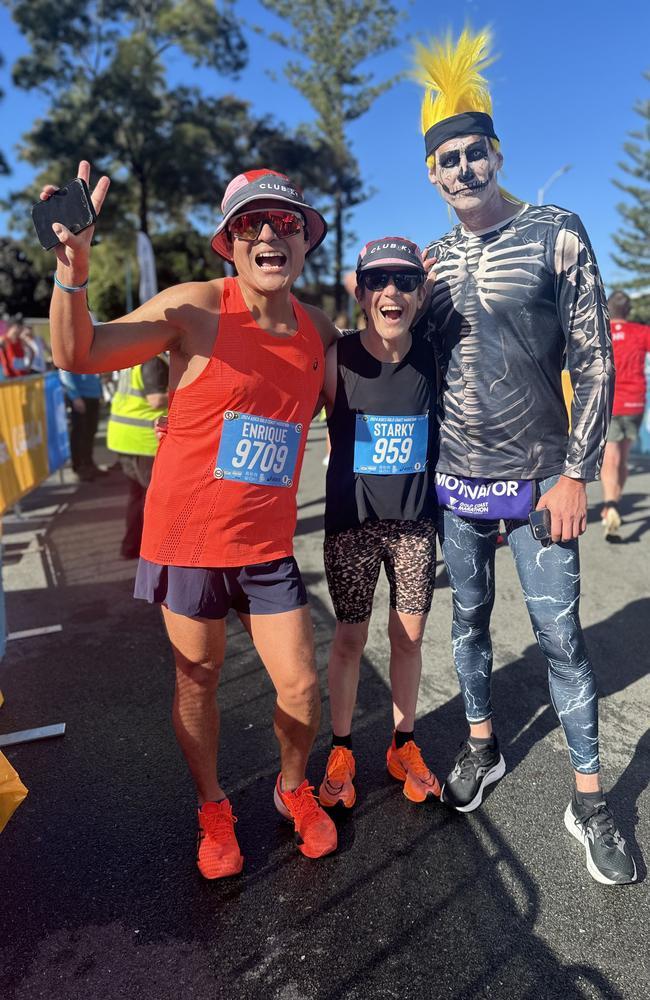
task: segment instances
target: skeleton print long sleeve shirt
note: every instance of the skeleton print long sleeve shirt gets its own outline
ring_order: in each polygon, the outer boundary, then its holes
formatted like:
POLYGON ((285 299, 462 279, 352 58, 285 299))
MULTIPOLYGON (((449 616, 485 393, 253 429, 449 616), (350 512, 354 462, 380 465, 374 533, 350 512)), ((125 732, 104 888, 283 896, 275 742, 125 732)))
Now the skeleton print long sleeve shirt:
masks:
POLYGON ((556 206, 525 206, 497 230, 471 234, 458 225, 429 248, 436 260, 436 277, 428 317, 428 335, 436 346, 442 379, 439 471, 470 477, 540 479, 558 473, 590 481, 598 476, 611 412, 614 374, 608 316, 601 279, 587 235, 578 216, 556 206), (560 376, 566 362, 574 389, 570 432, 560 376))

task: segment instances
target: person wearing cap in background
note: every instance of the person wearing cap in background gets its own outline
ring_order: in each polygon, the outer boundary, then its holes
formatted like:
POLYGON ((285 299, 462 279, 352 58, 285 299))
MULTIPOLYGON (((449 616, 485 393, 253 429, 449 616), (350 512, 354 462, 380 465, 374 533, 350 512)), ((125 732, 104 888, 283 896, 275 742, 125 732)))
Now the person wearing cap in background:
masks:
MULTIPOLYGON (((125 317, 93 328, 86 301, 92 227, 75 236, 57 222, 53 227, 60 241, 51 310, 52 353, 57 364, 72 370, 98 372, 135 366, 163 351, 171 352, 168 429, 158 449, 146 503, 135 596, 160 604, 177 666, 172 724, 195 783, 199 807, 197 865, 206 879, 238 874, 244 862, 235 834, 232 807, 217 777, 219 718, 216 694, 226 643, 225 615, 233 607, 250 635, 278 694, 273 726, 280 745, 281 770, 273 792, 276 809, 294 825, 299 850, 310 858, 336 850, 336 827, 316 801, 304 771, 319 724, 320 698, 314 656, 312 628, 304 585, 292 553, 296 516, 296 493, 307 433, 324 378, 324 353, 338 334, 329 319, 317 308, 300 304, 290 293, 307 255, 321 243, 328 227, 286 175, 264 168, 238 175, 227 187, 222 204, 223 217, 212 239, 212 248, 236 267, 237 277, 181 284, 164 290, 125 317)), ((102 176, 93 190, 93 204, 99 214, 110 182, 102 176)), ((90 165, 82 160, 78 175, 89 181, 90 165)), ((47 185, 40 196, 47 199, 57 189, 47 185)))
POLYGON ((429 332, 439 353, 442 377, 440 443, 435 483, 440 504, 439 537, 453 597, 452 648, 470 731, 442 788, 442 800, 464 813, 479 807, 486 787, 501 779, 506 767, 493 730, 490 684, 492 657, 489 623, 495 597, 494 561, 499 522, 502 518, 536 639, 548 663, 551 698, 567 740, 576 781, 564 817, 566 828, 584 845, 589 873, 607 885, 635 881, 636 865, 615 823, 601 787, 596 686, 579 619, 580 576, 577 537, 586 529, 586 482, 598 476, 610 414, 614 374, 604 291, 590 243, 578 216, 559 207, 523 205, 499 187, 497 176, 503 162, 491 116, 491 100, 481 70, 491 62, 489 32, 472 33, 466 28, 455 47, 451 39, 418 49, 419 77, 426 90, 421 112, 429 178, 449 207, 455 210, 460 223, 426 249, 437 260, 428 316, 429 332), (543 543, 534 538, 527 516, 536 508, 550 513, 550 538, 543 543), (574 391, 570 434, 561 381, 565 353, 574 391))
POLYGON ((382 563, 389 581, 390 603, 388 627, 394 732, 386 757, 389 773, 403 784, 404 796, 417 803, 440 794, 440 786, 415 743, 414 727, 421 669, 421 644, 435 583, 436 501, 433 486, 437 432, 435 412, 437 390, 436 363, 429 344, 412 336, 410 328, 424 300, 425 272, 419 247, 402 237, 389 236, 365 244, 358 259, 356 297, 367 319, 367 328, 337 340, 327 354, 324 392, 331 446, 326 485, 324 560, 328 586, 337 622, 329 659, 328 676, 332 732, 332 746, 318 796, 322 805, 352 807, 356 798, 351 730, 362 655, 365 647, 375 591, 382 563))

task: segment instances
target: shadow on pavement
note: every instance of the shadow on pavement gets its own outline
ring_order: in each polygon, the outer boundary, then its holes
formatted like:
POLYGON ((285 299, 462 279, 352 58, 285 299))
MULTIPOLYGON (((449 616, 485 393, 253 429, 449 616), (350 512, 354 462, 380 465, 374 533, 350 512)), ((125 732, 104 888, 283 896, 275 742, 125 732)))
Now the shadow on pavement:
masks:
MULTIPOLYGON (((237 830, 246 860, 244 876, 231 882, 205 883, 194 867, 195 820, 192 789, 173 737, 169 718, 172 684, 171 658, 156 609, 131 600, 132 566, 115 560, 122 524, 121 490, 112 485, 109 495, 95 487, 84 489, 45 533, 57 584, 37 592, 8 594, 14 611, 27 599, 64 624, 60 639, 37 639, 7 657, 11 694, 2 716, 3 729, 23 728, 35 715, 68 723, 65 739, 22 747, 11 755, 31 793, 3 834, 0 873, 6 927, 0 942, 7 1000, 86 1000, 90 998, 154 1000, 223 997, 239 1000, 389 1000, 514 998, 623 999, 615 984, 589 964, 562 962, 539 936, 540 892, 536 878, 521 864, 506 835, 509 821, 494 823, 490 798, 481 812, 464 818, 437 803, 425 808, 410 805, 385 770, 384 753, 391 726, 389 694, 371 662, 364 661, 355 728, 359 805, 340 825, 341 851, 317 863, 302 859, 271 803, 278 756, 272 730, 273 689, 240 625, 233 622, 221 693, 223 715, 221 772, 239 820, 237 830)), ((500 729, 511 769, 558 723, 543 710, 519 737, 517 733, 548 699, 543 669, 532 647, 520 660, 495 673, 495 704, 512 706, 500 729)), ((620 633, 634 625, 640 647, 647 649, 649 624, 635 603, 587 633, 596 642, 605 690, 619 690, 640 675, 641 658, 613 664, 620 633)), ((419 725, 427 753, 434 746, 436 760, 451 760, 462 714, 458 697, 431 712, 419 725)), ((316 641, 322 677, 334 622, 327 606, 313 600, 316 641)), ((630 764, 615 789, 625 799, 641 790, 641 773, 630 764)), ((325 724, 310 766, 312 779, 319 780, 327 752, 325 724)), ((648 733, 639 748, 648 755, 648 733)))

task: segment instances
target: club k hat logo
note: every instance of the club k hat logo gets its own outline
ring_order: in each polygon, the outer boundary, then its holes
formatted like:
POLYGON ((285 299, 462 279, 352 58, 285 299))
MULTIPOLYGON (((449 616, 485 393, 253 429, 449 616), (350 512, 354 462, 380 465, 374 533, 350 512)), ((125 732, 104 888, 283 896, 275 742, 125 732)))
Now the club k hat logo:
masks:
POLYGON ((424 273, 421 249, 414 243, 402 237, 390 236, 368 242, 361 250, 357 261, 356 270, 357 274, 372 268, 414 268, 424 273))
POLYGON ((253 210, 255 201, 272 200, 297 210, 305 217, 308 240, 307 253, 311 253, 323 240, 327 232, 327 223, 320 213, 305 202, 303 192, 286 175, 267 169, 262 168, 237 175, 228 185, 221 204, 222 218, 213 236, 211 243, 212 249, 226 260, 233 261, 233 246, 227 231, 228 222, 245 208, 253 210))

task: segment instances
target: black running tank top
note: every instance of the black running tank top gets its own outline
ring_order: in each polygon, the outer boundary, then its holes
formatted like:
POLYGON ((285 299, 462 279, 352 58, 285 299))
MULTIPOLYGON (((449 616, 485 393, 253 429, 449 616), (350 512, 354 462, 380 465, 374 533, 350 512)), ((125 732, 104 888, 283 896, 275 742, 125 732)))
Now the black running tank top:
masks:
POLYGON ((338 372, 335 401, 328 423, 331 446, 326 485, 325 532, 336 533, 355 527, 368 520, 392 519, 410 521, 433 516, 436 506, 433 479, 437 448, 436 397, 437 380, 434 353, 427 342, 415 336, 408 354, 398 363, 381 363, 363 347, 359 331, 336 341, 338 372))

